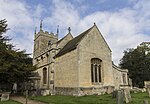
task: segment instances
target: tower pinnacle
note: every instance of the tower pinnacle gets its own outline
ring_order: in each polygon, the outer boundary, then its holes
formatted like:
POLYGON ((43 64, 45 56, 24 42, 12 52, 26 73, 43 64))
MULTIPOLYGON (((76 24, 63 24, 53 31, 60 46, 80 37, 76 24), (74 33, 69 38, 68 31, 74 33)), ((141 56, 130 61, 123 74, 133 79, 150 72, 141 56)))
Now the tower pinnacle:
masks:
POLYGON ((35 30, 34 34, 36 35, 37 26, 36 28, 35 26, 35 30))
POLYGON ((34 38, 36 38, 36 33, 37 27, 35 27, 34 38))
POLYGON ((42 21, 44 20, 41 20, 40 27, 40 31, 42 31, 42 21))
POLYGON ((58 39, 59 29, 59 24, 57 27, 57 31, 56 36, 58 39))

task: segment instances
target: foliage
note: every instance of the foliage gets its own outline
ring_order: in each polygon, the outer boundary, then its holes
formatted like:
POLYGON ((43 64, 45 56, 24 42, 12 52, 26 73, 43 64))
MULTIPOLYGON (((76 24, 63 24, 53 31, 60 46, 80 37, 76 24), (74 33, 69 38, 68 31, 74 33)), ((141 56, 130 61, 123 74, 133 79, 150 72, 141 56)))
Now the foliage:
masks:
POLYGON ((144 81, 149 80, 150 80, 150 44, 148 43, 146 44, 142 44, 136 48, 134 49, 126 49, 128 50, 124 51, 124 55, 120 62, 120 64, 121 68, 126 69, 130 70, 129 71, 129 76, 132 80, 133 82, 133 86, 139 87, 143 87, 144 85, 144 81))
POLYGON ((4 33, 8 30, 7 26, 7 22, 4 18, 4 20, 0 20, 0 83, 11 83, 11 84, 15 82, 20 83, 26 80, 28 80, 27 77, 30 73, 32 71, 35 69, 32 65, 32 58, 29 57, 29 55, 28 53, 27 55, 25 50, 22 51, 14 49, 14 47, 13 45, 9 43, 10 39, 8 37, 4 36, 4 33))
POLYGON ((0 20, 0 36, 8 30, 6 22, 7 22, 6 19, 2 19, 4 20, 0 20))

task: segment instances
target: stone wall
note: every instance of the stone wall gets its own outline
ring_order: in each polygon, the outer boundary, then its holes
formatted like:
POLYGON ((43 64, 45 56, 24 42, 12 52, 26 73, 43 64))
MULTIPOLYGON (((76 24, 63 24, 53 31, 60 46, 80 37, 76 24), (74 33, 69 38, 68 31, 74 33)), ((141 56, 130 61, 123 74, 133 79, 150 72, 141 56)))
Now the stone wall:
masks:
POLYGON ((102 87, 96 87, 98 88, 94 87, 86 87, 88 88, 84 87, 56 87, 55 90, 55 94, 58 95, 70 95, 77 96, 92 95, 98 95, 109 94, 113 92, 114 90, 114 86, 104 86, 102 87))
POLYGON ((58 95, 78 95, 78 88, 72 87, 55 87, 55 94, 58 95))
POLYGON ((102 87, 94 87, 84 88, 80 88, 79 93, 79 95, 83 96, 84 95, 98 95, 109 94, 113 92, 114 90, 114 86, 104 86, 102 87))
POLYGON ((127 76, 128 70, 126 69, 121 69, 114 65, 112 66, 113 70, 113 74, 114 78, 112 79, 114 79, 114 83, 115 89, 120 89, 120 86, 123 85, 128 85, 128 74, 127 76), (125 80, 124 78, 125 82, 123 82, 123 81, 123 73, 125 76, 125 80))
POLYGON ((92 83, 91 78, 91 59, 94 58, 100 58, 98 59, 102 60, 101 71, 101 78, 102 80, 101 85, 106 86, 113 86, 113 75, 111 55, 111 51, 107 44, 100 33, 96 26, 81 40, 81 41, 78 46, 78 56, 79 74, 79 86, 82 87, 91 87, 96 86, 92 83))
POLYGON ((55 61, 55 74, 54 72, 55 76, 54 74, 55 78, 54 76, 55 84, 54 82, 55 87, 78 87, 78 72, 77 57, 77 50, 74 50, 70 52, 65 54, 60 57, 57 57, 55 61))

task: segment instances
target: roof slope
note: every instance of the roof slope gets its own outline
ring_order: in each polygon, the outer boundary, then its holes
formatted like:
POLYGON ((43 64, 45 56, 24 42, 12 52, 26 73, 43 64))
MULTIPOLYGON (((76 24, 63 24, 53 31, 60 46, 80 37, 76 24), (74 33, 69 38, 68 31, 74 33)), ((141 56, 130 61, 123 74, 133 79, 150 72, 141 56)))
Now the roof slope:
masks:
POLYGON ((62 41, 69 35, 71 35, 73 37, 71 33, 69 33, 62 38, 56 42, 58 44, 62 41))
POLYGON ((76 48, 78 44, 81 40, 93 27, 92 25, 92 27, 82 33, 68 42, 59 52, 60 53, 56 54, 55 58, 63 55, 75 49, 76 49, 76 48))

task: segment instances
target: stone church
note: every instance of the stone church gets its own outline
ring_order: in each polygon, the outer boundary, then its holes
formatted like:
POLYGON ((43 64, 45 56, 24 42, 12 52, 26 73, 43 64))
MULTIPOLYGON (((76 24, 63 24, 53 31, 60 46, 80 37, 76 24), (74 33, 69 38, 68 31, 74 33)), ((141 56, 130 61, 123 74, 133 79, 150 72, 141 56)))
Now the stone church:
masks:
POLYGON ((40 30, 37 34, 35 30, 34 46, 33 59, 33 63, 37 68, 36 73, 38 73, 40 77, 40 80, 36 80, 35 85, 37 89, 41 89, 43 94, 53 94, 70 95, 74 95, 78 96, 83 95, 89 95, 96 94, 100 95, 106 93, 110 93, 114 90, 116 89, 120 89, 121 86, 128 86, 128 70, 126 69, 121 69, 112 63, 112 55, 111 50, 95 23, 94 24, 94 25, 77 36, 75 37, 71 34, 71 30, 69 26, 68 30, 68 34, 65 35, 62 39, 58 39, 58 29, 56 34, 47 32, 48 31, 43 31, 42 26, 42 22, 41 22, 40 26, 40 30))

